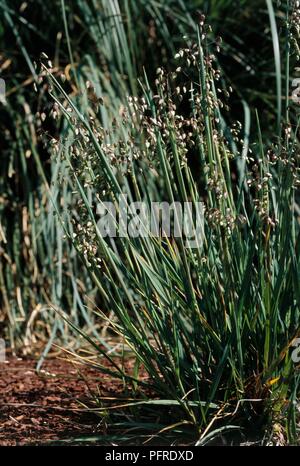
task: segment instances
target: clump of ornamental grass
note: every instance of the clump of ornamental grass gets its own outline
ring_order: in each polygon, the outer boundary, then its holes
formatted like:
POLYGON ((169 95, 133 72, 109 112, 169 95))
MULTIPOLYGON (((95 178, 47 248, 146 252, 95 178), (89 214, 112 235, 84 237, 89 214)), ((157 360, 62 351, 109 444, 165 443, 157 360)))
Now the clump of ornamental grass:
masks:
MULTIPOLYGON (((221 30, 223 35, 221 63, 226 74, 232 78, 234 90, 246 100, 264 110, 260 115, 264 125, 265 141, 273 115, 273 86, 274 70, 271 38, 264 0, 232 2, 187 2, 170 0, 160 1, 97 1, 97 7, 84 1, 73 2, 55 0, 50 16, 43 2, 18 2, 1 0, 0 32, 3 43, 1 57, 1 76, 7 83, 7 104, 2 111, 3 159, 1 179, 0 284, 0 323, 13 349, 21 348, 25 341, 26 351, 41 341, 45 343, 50 336, 49 344, 61 334, 65 342, 72 335, 66 335, 66 325, 50 311, 52 304, 72 311, 72 317, 80 325, 86 322, 91 332, 95 333, 95 324, 92 313, 85 314, 82 293, 94 294, 88 275, 77 260, 72 247, 62 240, 60 225, 47 198, 48 184, 57 178, 56 174, 60 162, 57 157, 51 161, 39 143, 40 121, 57 138, 66 134, 64 125, 55 126, 48 116, 48 107, 52 104, 46 91, 47 85, 41 87, 38 96, 30 85, 38 80, 33 62, 44 49, 53 60, 53 72, 65 71, 66 85, 72 86, 72 98, 76 101, 84 77, 93 81, 97 90, 109 104, 102 108, 101 123, 106 128, 110 126, 112 109, 117 107, 120 100, 124 103, 127 92, 136 95, 139 89, 136 77, 140 74, 144 63, 147 62, 147 72, 152 79, 155 68, 161 64, 169 66, 184 33, 195 38, 198 18, 198 9, 203 7, 208 13, 216 31, 221 30), (36 28, 36 11, 39 11, 40 27, 36 28), (231 13, 233 6, 235 13, 234 28, 231 13)), ((299 25, 299 2, 277 2, 276 19, 285 18, 285 8, 290 9, 289 33, 296 50, 299 25)), ((73 199, 66 174, 64 186, 65 205, 70 205, 73 199)), ((93 96, 88 95, 82 106, 91 105, 93 96)), ((284 45, 286 33, 278 34, 279 43, 284 45)))
MULTIPOLYGON (((278 439, 278 424, 282 441, 295 439, 298 431, 297 410, 299 382, 296 345, 300 336, 299 245, 300 234, 297 195, 299 185, 298 126, 294 129, 286 122, 281 138, 267 147, 260 129, 259 114, 254 121, 260 138, 251 143, 245 124, 238 122, 229 127, 226 121, 231 90, 226 88, 217 65, 216 54, 222 40, 213 41, 202 17, 200 24, 197 43, 188 42, 176 53, 177 66, 171 73, 159 68, 152 86, 145 77, 140 81, 141 97, 128 97, 109 129, 101 124, 101 112, 81 112, 65 91, 62 83, 42 65, 42 74, 49 74, 56 111, 68 122, 70 131, 66 139, 53 142, 53 149, 73 181, 77 209, 69 208, 69 222, 62 222, 66 235, 73 244, 95 282, 101 297, 97 313, 116 340, 116 345, 109 353, 101 342, 94 340, 68 321, 91 345, 93 357, 78 355, 79 359, 125 382, 135 398, 127 406, 131 416, 140 415, 135 425, 158 435, 174 431, 178 439, 186 432, 201 444, 230 430, 246 431, 251 423, 265 429, 275 418, 278 439), (131 202, 142 202, 150 208, 151 202, 186 203, 203 205, 203 223, 196 247, 189 247, 186 236, 176 237, 161 230, 159 237, 152 234, 143 216, 137 220, 143 235, 120 235, 121 223, 111 218, 107 231, 116 230, 114 237, 104 234, 98 223, 99 210, 108 200, 115 206, 116 218, 121 217, 119 198, 125 201, 129 221, 137 218, 131 202), (128 358, 133 360, 133 369, 128 371, 123 363, 128 358), (147 420, 139 409, 147 404, 147 420), (153 427, 154 417, 159 428, 153 427)), ((111 406, 97 404, 98 414, 106 416, 111 406)), ((174 224, 179 221, 174 213, 174 224)))

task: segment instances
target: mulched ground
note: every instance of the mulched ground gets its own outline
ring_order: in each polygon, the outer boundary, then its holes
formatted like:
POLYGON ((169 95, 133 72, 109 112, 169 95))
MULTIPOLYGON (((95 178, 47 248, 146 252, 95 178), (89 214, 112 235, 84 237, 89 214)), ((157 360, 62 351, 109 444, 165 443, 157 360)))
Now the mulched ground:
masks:
MULTIPOLYGON (((124 393, 124 387, 122 383, 96 370, 80 365, 80 375, 77 367, 63 358, 45 360, 40 373, 36 373, 36 360, 9 357, 5 363, 0 363, 0 446, 37 445, 74 445, 91 444, 96 445, 111 444, 109 438, 106 434, 105 425, 100 417, 84 408, 79 402, 90 405, 91 401, 91 392, 101 394, 101 398, 123 399, 129 395, 124 393)), ((133 363, 129 360, 126 364, 127 369, 131 372, 133 363)), ((227 444, 227 439, 218 439, 217 444, 227 444)), ((241 444, 239 439, 230 444, 241 444)), ((157 445, 163 445, 160 437, 157 445)), ((256 440, 247 444, 257 444, 256 440)), ((147 378, 146 374, 142 373, 143 378, 147 378)), ((135 445, 133 438, 130 444, 135 445)), ((147 394, 151 395, 147 388, 147 394)))
MULTIPOLYGON (((83 411, 77 400, 86 400, 89 393, 86 383, 78 377, 78 370, 68 361, 58 359, 45 361, 42 368, 45 372, 39 375, 35 370, 36 361, 25 359, 10 358, 5 363, 0 363, 0 446, 32 445, 53 443, 58 445, 57 441, 74 439, 72 444, 76 444, 76 439, 94 436, 104 433, 101 424, 101 419, 94 414, 88 413, 83 411)), ((122 391, 122 384, 111 381, 109 377, 89 368, 80 368, 80 372, 89 380, 89 386, 92 390, 100 389, 103 396, 114 396, 122 391)))

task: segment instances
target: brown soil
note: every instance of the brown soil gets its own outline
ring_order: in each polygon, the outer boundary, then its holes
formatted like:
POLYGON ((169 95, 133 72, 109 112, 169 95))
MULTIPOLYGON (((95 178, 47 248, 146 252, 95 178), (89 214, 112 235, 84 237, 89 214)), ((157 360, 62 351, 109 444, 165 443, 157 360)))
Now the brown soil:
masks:
MULTIPOLYGON (((35 369, 36 361, 32 359, 19 359, 10 357, 5 363, 0 363, 0 446, 37 445, 78 445, 82 444, 105 445, 111 445, 110 436, 106 435, 105 424, 100 417, 84 408, 83 404, 91 406, 91 392, 100 394, 101 398, 118 399, 123 399, 129 395, 124 393, 124 387, 122 383, 94 369, 83 366, 76 367, 65 359, 50 359, 45 361, 42 368, 43 372, 37 373, 35 369)), ((133 362, 129 360, 126 364, 127 370, 132 371, 133 362)), ((154 437, 150 444, 163 445, 161 437, 157 444, 154 437)), ((131 439, 131 445, 139 445, 138 440, 131 439)), ((139 377, 148 378, 143 370, 139 377)), ((146 388, 145 393, 153 396, 150 390, 146 388)), ((176 444, 183 445, 177 439, 176 444)), ((171 444, 167 439, 165 445, 171 444)), ((215 444, 225 444, 223 441, 215 444)), ((239 439, 237 444, 241 444, 239 439)))
MULTIPOLYGON (((58 359, 45 361, 42 368, 45 372, 39 374, 35 371, 36 361, 26 359, 22 360, 11 357, 7 362, 0 364, 0 445, 32 445, 52 443, 57 441, 74 439, 72 444, 77 443, 76 439, 94 436, 103 435, 103 428, 100 423, 101 419, 94 414, 83 410, 77 399, 85 401, 89 392, 87 385, 82 378, 78 377, 78 370, 68 361, 58 359)), ((100 389, 102 396, 114 396, 122 391, 122 384, 111 380, 108 376, 101 374, 95 370, 84 367, 79 370, 89 381, 89 386, 91 390, 100 389)))

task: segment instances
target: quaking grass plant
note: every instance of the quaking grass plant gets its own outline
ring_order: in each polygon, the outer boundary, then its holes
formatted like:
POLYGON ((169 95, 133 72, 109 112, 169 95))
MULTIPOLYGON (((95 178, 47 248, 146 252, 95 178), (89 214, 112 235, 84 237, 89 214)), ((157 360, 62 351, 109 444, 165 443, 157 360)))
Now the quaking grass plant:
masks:
MULTIPOLYGON (((0 177, 1 194, 0 203, 0 320, 1 336, 6 337, 13 352, 25 347, 27 353, 34 347, 51 343, 61 337, 65 344, 72 339, 65 324, 53 312, 51 305, 69 310, 79 326, 87 325, 95 333, 95 323, 91 313, 85 314, 83 294, 94 294, 89 278, 78 262, 72 248, 62 241, 61 226, 53 214, 53 209, 47 197, 48 186, 56 176, 58 168, 56 161, 50 162, 47 151, 40 144, 39 134, 42 123, 56 137, 64 137, 65 129, 45 118, 49 104, 48 95, 41 86, 38 96, 31 85, 38 80, 34 64, 43 50, 52 58, 55 71, 65 71, 67 82, 72 84, 73 97, 80 93, 80 83, 86 79, 93 79, 98 94, 106 94, 114 103, 129 92, 135 93, 137 86, 137 66, 150 53, 154 71, 158 48, 164 51, 164 60, 174 48, 178 31, 174 29, 174 23, 178 24, 180 31, 194 24, 192 17, 196 6, 191 3, 191 11, 189 15, 183 2, 171 0, 163 5, 156 2, 81 0, 72 1, 56 0, 52 2, 50 16, 47 5, 39 0, 25 2, 0 0, 0 36, 2 43, 0 59, 0 72, 7 85, 6 105, 1 107, 2 154, 3 158, 0 177)), ((72 198, 71 188, 65 184, 64 197, 72 198)), ((106 124, 105 117, 103 111, 101 123, 106 124)))
MULTIPOLYGON (((14 352, 25 346, 26 352, 48 343, 45 354, 55 339, 74 344, 73 336, 59 317, 53 313, 51 305, 69 310, 78 327, 88 326, 91 333, 95 334, 95 321, 91 312, 85 313, 84 294, 94 295, 95 289, 69 244, 62 241, 62 229, 53 212, 53 208, 47 197, 48 187, 56 179, 59 166, 56 159, 50 161, 47 151, 41 146, 39 135, 42 124, 56 139, 65 138, 65 126, 44 119, 52 102, 42 86, 38 95, 30 85, 38 79, 34 65, 43 50, 53 59, 53 72, 66 74, 65 87, 79 107, 87 107, 91 101, 77 98, 86 79, 92 81, 97 95, 104 97, 106 105, 101 107, 101 125, 110 128, 114 111, 118 116, 118 109, 128 93, 134 96, 140 93, 137 77, 141 75, 144 63, 148 62, 147 75, 152 83, 157 66, 162 65, 169 71, 173 65, 173 57, 185 34, 194 40, 197 35, 198 8, 205 12, 214 28, 215 35, 222 33, 223 42, 219 61, 222 67, 222 75, 230 79, 235 92, 235 99, 243 99, 247 121, 251 108, 258 105, 265 141, 269 140, 265 130, 276 117, 273 113, 276 98, 281 103, 280 93, 276 96, 273 91, 274 73, 272 39, 284 43, 284 33, 278 37, 270 31, 268 15, 273 14, 281 21, 285 17, 284 9, 289 2, 277 2, 275 13, 268 10, 266 0, 244 1, 170 0, 160 1, 132 0, 116 1, 96 0, 82 1, 56 0, 52 2, 50 16, 47 5, 40 0, 25 2, 0 0, 0 35, 2 42, 0 61, 0 72, 7 84, 7 104, 1 111, 2 148, 3 160, 0 179, 1 190, 0 207, 0 328, 14 352), (230 15, 234 7, 234 18, 230 15)), ((72 202, 72 187, 65 183, 64 196, 68 205, 72 202)), ((232 104, 230 119, 234 117, 232 104)))
MULTIPOLYGON (((115 343, 109 350, 100 342, 87 335, 68 318, 69 323, 92 347, 92 356, 78 354, 79 359, 123 381, 134 397, 126 404, 131 416, 113 426, 134 426, 127 420, 134 417, 135 426, 160 436, 173 431, 179 440, 186 432, 199 446, 230 430, 248 428, 250 422, 257 421, 263 429, 268 426, 269 436, 277 441, 295 442, 299 431, 297 415, 299 372, 294 347, 300 335, 299 241, 300 237, 297 201, 299 182, 299 120, 294 127, 289 124, 290 109, 279 136, 275 135, 273 145, 265 145, 258 114, 255 123, 259 137, 255 143, 249 145, 249 134, 239 121, 230 128, 226 123, 227 102, 232 89, 225 89, 221 79, 213 44, 202 16, 196 43, 188 41, 176 54, 177 68, 168 73, 159 67, 154 85, 144 77, 141 97, 130 97, 122 104, 111 128, 102 127, 101 116, 108 110, 100 99, 98 111, 76 106, 47 64, 42 66, 41 75, 49 77, 56 114, 60 113, 70 128, 63 140, 52 140, 54 156, 60 160, 62 176, 57 178, 57 190, 68 172, 73 182, 76 208, 52 200, 67 236, 78 252, 95 283, 101 298, 97 313, 107 324, 115 343), (145 236, 104 237, 98 225, 97 206, 105 201, 113 202, 118 213, 120 195, 128 204, 129 217, 133 214, 130 206, 133 201, 143 202, 150 207, 151 202, 202 202, 204 206, 204 240, 201 248, 188 248, 183 238, 161 235, 158 239, 149 230, 145 236), (133 365, 126 365, 127 360, 133 361, 133 365)), ((95 411, 106 417, 111 407, 96 396, 95 411)), ((87 83, 86 95, 90 93, 91 83, 87 83)))

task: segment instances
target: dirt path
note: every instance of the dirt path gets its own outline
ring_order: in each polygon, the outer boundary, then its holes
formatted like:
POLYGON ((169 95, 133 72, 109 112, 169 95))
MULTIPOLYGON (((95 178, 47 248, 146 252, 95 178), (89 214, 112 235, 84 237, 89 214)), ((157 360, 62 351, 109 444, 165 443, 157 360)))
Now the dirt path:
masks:
MULTIPOLYGON (((18 360, 11 357, 7 362, 0 364, 0 445, 24 445, 41 444, 64 439, 75 439, 103 434, 99 418, 92 414, 79 411, 80 407, 76 399, 84 400, 88 394, 88 389, 84 380, 79 380, 77 371, 72 364, 62 360, 50 360, 45 362, 42 369, 46 372, 39 376, 35 370, 36 361, 30 360, 18 360)), ((82 371, 83 375, 89 379, 89 384, 92 389, 100 388, 102 394, 111 395, 121 390, 122 385, 114 382, 113 387, 109 378, 93 370, 85 368, 82 371)))

